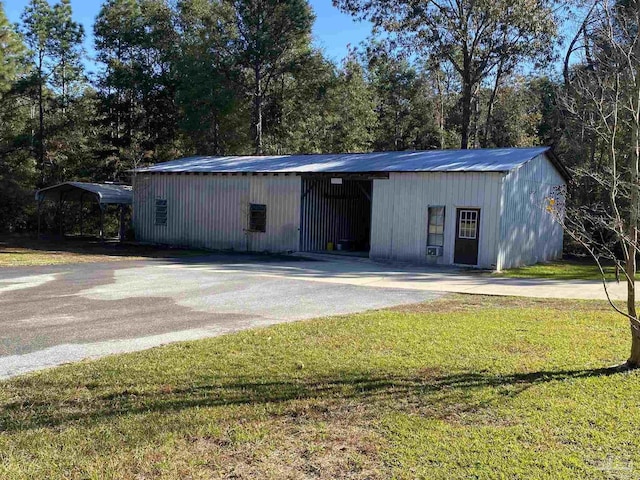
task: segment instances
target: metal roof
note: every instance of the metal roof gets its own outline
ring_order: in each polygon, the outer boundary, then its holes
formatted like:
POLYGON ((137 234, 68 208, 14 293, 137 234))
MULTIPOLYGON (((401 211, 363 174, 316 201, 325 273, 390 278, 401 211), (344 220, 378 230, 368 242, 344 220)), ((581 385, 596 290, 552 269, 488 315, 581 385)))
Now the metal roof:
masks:
MULTIPOLYGON (((398 151, 390 152, 339 154, 324 154, 253 156, 203 156, 189 157, 136 169, 137 172, 182 173, 354 173, 391 172, 505 172, 514 170, 533 158, 550 151, 550 147, 537 147, 533 148, 510 148, 463 150, 398 151)), ((563 175, 567 176, 566 171, 551 154, 550 158, 563 175)))
POLYGON ((60 184, 38 190, 36 193, 36 200, 40 201, 47 200, 58 201, 62 199, 79 201, 83 195, 90 194, 101 204, 132 204, 133 196, 132 187, 128 185, 108 184, 77 182, 66 182, 60 184))

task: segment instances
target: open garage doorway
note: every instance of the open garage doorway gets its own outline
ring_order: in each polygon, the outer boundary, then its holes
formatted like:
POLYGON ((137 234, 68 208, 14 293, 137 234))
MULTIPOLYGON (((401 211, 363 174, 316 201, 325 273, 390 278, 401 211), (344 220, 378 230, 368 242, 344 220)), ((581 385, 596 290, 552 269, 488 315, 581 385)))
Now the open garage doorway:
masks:
POLYGON ((367 256, 370 248, 371 218, 372 180, 365 177, 312 175, 303 177, 302 182, 301 225, 300 250, 308 252, 331 252, 339 254, 367 256))

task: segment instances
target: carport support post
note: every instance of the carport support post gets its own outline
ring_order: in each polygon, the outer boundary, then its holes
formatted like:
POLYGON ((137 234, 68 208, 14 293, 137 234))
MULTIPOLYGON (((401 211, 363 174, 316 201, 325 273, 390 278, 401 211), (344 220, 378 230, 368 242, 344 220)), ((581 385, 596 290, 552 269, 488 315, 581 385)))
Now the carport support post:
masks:
POLYGON ((37 212, 38 218, 37 229, 38 227, 37 234, 37 238, 40 239, 41 237, 41 213, 43 200, 40 197, 37 202, 37 212))
POLYGON ((99 203, 100 211, 100 237, 103 241, 104 239, 104 207, 102 203, 99 203))
POLYGON ((80 235, 82 238, 83 234, 83 229, 84 223, 83 221, 84 217, 84 201, 83 203, 84 197, 84 191, 80 196, 80 235))
POLYGON ((59 229, 60 237, 64 237, 64 217, 63 213, 64 201, 64 195, 65 194, 61 193, 59 199, 59 205, 58 209, 59 219, 59 229))
POLYGON ((119 227, 119 240, 121 243, 124 239, 124 226, 125 214, 124 205, 120 204, 119 208, 120 212, 119 227))

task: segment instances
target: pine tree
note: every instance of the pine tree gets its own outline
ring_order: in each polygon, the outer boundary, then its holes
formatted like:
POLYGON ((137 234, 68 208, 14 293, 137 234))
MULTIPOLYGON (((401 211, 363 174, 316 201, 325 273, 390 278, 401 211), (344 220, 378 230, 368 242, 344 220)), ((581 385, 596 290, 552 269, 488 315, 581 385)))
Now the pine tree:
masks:
POLYGON ((345 152, 345 153, 370 151, 372 147, 376 125, 375 102, 374 95, 365 78, 364 70, 354 54, 350 54, 345 60, 343 66, 338 75, 337 85, 333 97, 334 106, 332 112, 331 123, 332 127, 331 138, 331 144, 333 152, 345 152))
POLYGON ((252 116, 254 153, 263 154, 263 133, 265 101, 273 84, 283 75, 294 70, 300 64, 301 54, 309 50, 311 29, 314 17, 307 0, 229 0, 234 9, 235 25, 235 39, 231 46, 234 52, 235 62, 245 73, 244 89, 252 102, 252 116))
POLYGON ((104 67, 98 76, 98 84, 103 125, 105 135, 102 141, 104 148, 99 154, 114 178, 141 161, 150 162, 168 160, 180 154, 176 146, 178 116, 177 112, 175 62, 179 40, 174 25, 174 13, 165 0, 108 0, 102 7, 94 26, 97 57, 104 67))
MULTIPOLYGON (((38 111, 37 133, 34 138, 34 142, 40 175, 39 186, 45 185, 48 181, 48 177, 56 166, 55 156, 48 151, 50 146, 49 129, 50 114, 56 107, 61 107, 61 117, 56 119, 56 123, 64 125, 67 121, 64 117, 69 94, 69 87, 72 82, 79 80, 82 74, 81 60, 82 54, 81 46, 84 35, 82 27, 72 20, 70 3, 66 0, 52 8, 46 0, 31 0, 22 15, 22 32, 31 55, 31 81, 35 88, 35 100, 38 111)), ((58 133, 63 139, 64 135, 57 126, 58 133)))

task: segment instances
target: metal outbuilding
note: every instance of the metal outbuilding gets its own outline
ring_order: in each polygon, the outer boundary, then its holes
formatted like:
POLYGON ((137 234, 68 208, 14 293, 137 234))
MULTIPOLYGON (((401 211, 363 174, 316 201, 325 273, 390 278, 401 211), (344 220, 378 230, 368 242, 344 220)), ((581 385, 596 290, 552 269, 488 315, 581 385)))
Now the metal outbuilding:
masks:
POLYGON ((373 258, 409 261, 418 263, 453 264, 499 269, 554 259, 562 254, 562 227, 544 209, 545 199, 554 192, 561 191, 569 174, 548 147, 517 148, 321 155, 190 157, 137 169, 134 176, 134 227, 137 239, 148 242, 207 248, 273 252, 338 250, 366 252, 373 258))
POLYGON ((133 203, 133 191, 131 186, 118 184, 104 183, 68 182, 59 184, 41 189, 37 191, 35 196, 38 206, 38 235, 40 235, 40 224, 41 208, 44 201, 58 202, 59 209, 66 202, 79 202, 80 206, 80 229, 82 234, 83 226, 83 211, 82 207, 85 201, 96 201, 100 208, 100 237, 104 237, 104 214, 105 210, 108 205, 118 205, 120 208, 120 220, 119 237, 123 238, 124 220, 124 207, 133 203))

